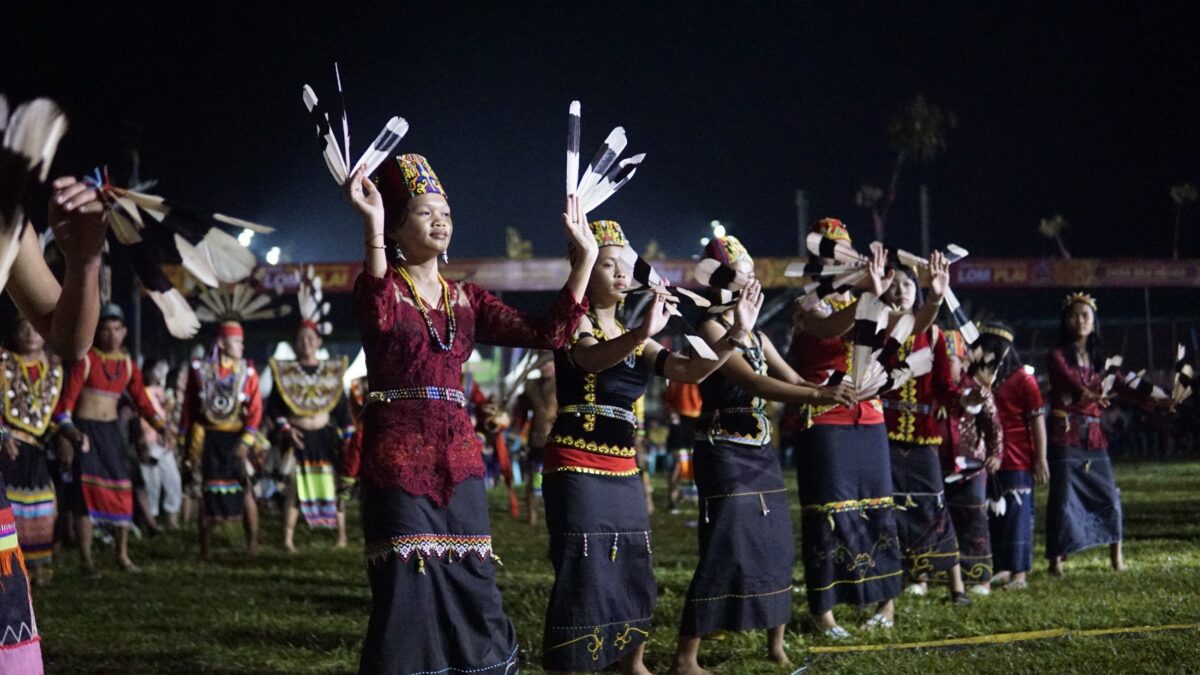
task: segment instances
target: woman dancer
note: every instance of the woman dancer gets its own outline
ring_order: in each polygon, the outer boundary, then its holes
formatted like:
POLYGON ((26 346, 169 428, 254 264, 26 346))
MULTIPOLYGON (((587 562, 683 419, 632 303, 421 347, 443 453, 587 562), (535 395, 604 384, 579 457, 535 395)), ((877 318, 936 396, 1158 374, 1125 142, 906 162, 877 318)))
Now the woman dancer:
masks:
POLYGON ((596 221, 590 224, 599 253, 588 287, 589 314, 581 320, 569 347, 555 351, 558 413, 544 457, 543 488, 555 579, 546 616, 543 665, 549 671, 603 670, 617 661, 624 673, 648 673, 642 658, 658 591, 651 566, 650 521, 637 462, 635 401, 644 395, 651 375, 697 383, 727 361, 753 325, 763 298, 757 282, 746 287, 734 311, 733 324, 708 340, 718 359, 687 358, 666 349, 651 338, 665 327, 669 315, 663 297, 655 294, 638 326, 627 331, 615 315, 630 282, 618 256, 627 243, 616 221, 596 221))
POLYGON ((911 353, 924 349, 932 349, 933 366, 931 372, 911 379, 882 397, 888 433, 897 525, 905 574, 910 585, 907 591, 921 596, 927 591, 927 579, 949 583, 952 602, 962 605, 970 603, 964 591, 954 526, 946 506, 938 448, 942 442, 940 425, 934 414, 944 406, 954 409, 959 407, 957 382, 951 379, 943 334, 932 322, 948 284, 948 266, 936 251, 931 262, 933 274, 929 301, 922 303, 916 277, 910 268, 902 267, 882 299, 893 307, 893 314, 917 312, 916 325, 929 327, 914 332, 901 347, 895 358, 902 361, 911 353))
MULTIPOLYGON (((802 511, 802 545, 809 609, 817 629, 834 640, 850 636, 835 620, 832 609, 841 602, 860 606, 876 603, 876 612, 866 623, 865 628, 892 628, 894 621, 894 599, 900 592, 902 571, 895 519, 886 427, 881 404, 878 398, 847 405, 806 405, 803 410, 805 419, 796 440, 797 473, 802 511)), ((843 337, 853 328, 856 298, 847 292, 834 294, 811 306, 799 305, 789 360, 795 371, 807 381, 824 381, 833 369, 850 370, 853 343, 843 337)), ((879 247, 870 259, 868 280, 875 295, 881 295, 893 281, 886 271, 886 251, 879 247)), ((812 227, 827 240, 850 242, 850 237, 841 221, 826 217, 812 227)))
MULTIPOLYGON (((788 497, 765 405, 767 400, 798 404, 827 404, 852 403, 851 396, 806 382, 787 364, 766 334, 755 330, 737 346, 741 358, 732 358, 699 385, 702 404, 695 445, 695 476, 700 496, 700 558, 685 601, 673 673, 704 673, 696 660, 702 637, 720 631, 767 630, 767 658, 784 667, 790 663, 784 650, 784 632, 791 615, 794 554, 793 532, 788 497)), ((704 250, 704 257, 714 259, 754 278, 754 262, 735 236, 714 237, 704 250)), ((736 324, 732 309, 700 325, 701 334, 711 341, 718 340, 736 324)))
POLYGON ((6 392, 0 405, 4 413, 0 425, 7 426, 7 436, 0 454, 0 471, 16 520, 16 529, 25 563, 32 569, 34 585, 45 585, 50 581, 56 507, 56 497, 47 458, 47 432, 62 389, 63 371, 60 365, 47 357, 44 351, 45 341, 22 316, 14 320, 9 343, 11 350, 0 349, 0 392, 6 392))
POLYGON ((383 163, 377 188, 360 169, 347 183, 347 198, 363 219, 366 251, 364 270, 355 283, 354 302, 368 364, 370 401, 365 411, 360 487, 373 606, 360 662, 360 672, 505 673, 516 670, 517 641, 497 590, 480 448, 460 388, 462 369, 476 341, 507 346, 554 349, 565 344, 584 310, 584 294, 597 248, 575 198, 570 199, 562 220, 575 253, 570 277, 546 320, 537 321, 508 307, 486 291, 470 283, 448 283, 440 273, 438 260, 449 248, 454 227, 444 188, 424 157, 410 154, 383 163))
POLYGON ((1001 425, 992 391, 996 362, 989 368, 974 366, 967 368, 964 340, 957 331, 945 331, 945 339, 950 366, 951 377, 963 391, 977 390, 983 398, 978 409, 947 410, 947 433, 943 443, 943 466, 947 475, 946 502, 956 534, 963 580, 969 592, 980 595, 989 595, 993 567, 987 510, 987 480, 999 469, 1003 451, 1001 425), (961 474, 953 480, 953 474, 961 474))
MULTIPOLYGON (((1116 486, 1108 453, 1106 435, 1100 423, 1101 410, 1111 403, 1102 386, 1105 368, 1105 355, 1096 316, 1097 302, 1089 295, 1077 292, 1064 298, 1060 322, 1060 342, 1049 354, 1050 404, 1050 490, 1047 512, 1046 554, 1051 575, 1063 576, 1063 560, 1067 555, 1101 545, 1109 545, 1111 567, 1118 572, 1125 569, 1122 547, 1122 511, 1119 491, 1116 486)), ((1122 388, 1123 394, 1136 395, 1132 391, 1122 388)))
POLYGON ((1026 576, 1032 565, 1032 536, 1034 520, 1033 486, 1046 483, 1047 477, 1045 407, 1036 381, 1025 368, 1015 348, 1013 331, 1003 324, 991 324, 980 327, 981 337, 977 345, 985 354, 993 354, 998 364, 995 380, 994 394, 1003 437, 1003 453, 999 470, 988 479, 996 484, 988 489, 996 503, 988 516, 995 573, 992 584, 1005 586, 1007 591, 1026 589, 1026 576))

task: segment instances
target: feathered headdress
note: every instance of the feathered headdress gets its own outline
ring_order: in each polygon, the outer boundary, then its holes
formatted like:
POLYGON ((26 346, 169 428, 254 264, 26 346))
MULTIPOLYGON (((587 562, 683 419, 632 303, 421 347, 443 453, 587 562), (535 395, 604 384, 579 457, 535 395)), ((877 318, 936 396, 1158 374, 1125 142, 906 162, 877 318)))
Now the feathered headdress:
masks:
POLYGON ((581 106, 579 101, 572 101, 569 108, 568 143, 566 162, 566 194, 577 196, 582 214, 586 214, 597 208, 630 180, 645 157, 644 153, 616 161, 627 145, 624 127, 614 128, 586 167, 583 176, 579 177, 581 125, 581 106))
POLYGON ((200 320, 206 323, 239 322, 272 319, 288 315, 292 308, 288 305, 269 306, 275 298, 271 294, 257 290, 247 284, 240 283, 212 289, 204 288, 198 297, 201 306, 196 309, 196 314, 200 320))
POLYGON ((330 310, 330 303, 323 300, 322 285, 321 277, 316 274, 313 267, 309 266, 302 275, 301 282, 297 292, 297 297, 300 315, 300 325, 311 329, 321 336, 329 335, 332 331, 331 323, 325 320, 330 310))
POLYGON ((338 185, 344 185, 348 178, 360 168, 366 166, 366 175, 371 175, 392 152, 409 129, 409 125, 404 119, 397 116, 392 117, 357 162, 352 165, 350 161, 350 140, 348 121, 339 69, 335 62, 335 74, 339 95, 342 99, 342 141, 340 145, 337 136, 332 129, 328 113, 319 102, 315 93, 309 85, 305 84, 302 90, 302 99, 316 127, 318 143, 328 168, 338 185))
POLYGON ((67 130, 67 117, 52 100, 41 98, 22 104, 10 115, 6 98, 0 93, 0 130, 3 134, 3 145, 0 149, 0 290, 5 287, 13 263, 17 255, 26 220, 26 202, 31 185, 44 183, 59 142, 67 130))

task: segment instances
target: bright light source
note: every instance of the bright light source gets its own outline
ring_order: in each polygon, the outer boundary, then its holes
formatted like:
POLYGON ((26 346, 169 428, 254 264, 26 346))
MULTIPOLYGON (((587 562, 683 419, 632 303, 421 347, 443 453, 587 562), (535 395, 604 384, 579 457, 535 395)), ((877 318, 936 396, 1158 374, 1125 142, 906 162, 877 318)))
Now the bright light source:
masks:
POLYGON ((721 238, 726 236, 726 227, 718 223, 712 227, 714 237, 721 238))
POLYGON ((248 229, 243 229, 237 237, 238 243, 244 247, 249 247, 252 240, 255 235, 255 231, 248 229))
POLYGON ((710 222, 710 226, 714 228, 718 227, 720 225, 720 221, 715 219, 710 222))
POLYGON ((274 265, 278 264, 281 254, 280 248, 276 246, 269 249, 265 256, 266 262, 270 265, 274 265))
POLYGON ((1025 372, 1030 375, 1034 375, 1035 373, 1035 369, 1033 366, 1029 365, 1025 365, 1024 368, 1025 372))
POLYGON ((709 242, 711 240, 707 237, 702 237, 704 238, 701 238, 700 242, 702 246, 706 246, 709 242))

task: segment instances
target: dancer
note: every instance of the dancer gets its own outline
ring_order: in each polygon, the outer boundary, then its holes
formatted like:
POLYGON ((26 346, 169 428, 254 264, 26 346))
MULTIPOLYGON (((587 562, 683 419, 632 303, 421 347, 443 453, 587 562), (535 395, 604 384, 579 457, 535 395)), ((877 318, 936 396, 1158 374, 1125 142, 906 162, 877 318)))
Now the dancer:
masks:
POLYGON ((947 428, 942 448, 943 469, 946 475, 946 503, 952 519, 957 540, 962 578, 971 594, 989 595, 993 566, 987 507, 987 480, 999 469, 1003 452, 1001 424, 991 390, 998 363, 994 362, 987 369, 978 363, 967 369, 965 343, 957 330, 948 330, 944 333, 951 377, 963 391, 978 390, 983 399, 977 411, 960 407, 946 408, 947 428))
MULTIPOLYGON (((1104 389, 1105 355, 1096 314, 1097 302, 1088 294, 1076 292, 1065 297, 1062 306, 1059 343, 1048 356, 1048 371, 1050 382, 1050 490, 1047 510, 1046 554, 1051 575, 1064 576, 1063 561, 1067 555, 1101 545, 1109 545, 1111 567, 1118 572, 1125 569, 1122 547, 1122 507, 1107 450, 1107 438, 1100 422, 1101 409, 1110 406, 1110 398, 1104 389)), ((1118 391, 1131 398, 1142 399, 1138 392, 1124 388, 1124 378, 1119 378, 1118 391)), ((1162 403, 1170 406, 1171 398, 1163 398, 1162 403)))
POLYGON ((63 501, 74 514, 84 573, 92 579, 99 576, 92 557, 93 527, 97 524, 115 527, 118 565, 127 572, 139 572, 128 553, 128 538, 133 516, 133 484, 125 440, 120 429, 118 406, 121 395, 127 392, 136 406, 139 414, 159 432, 166 431, 165 421, 146 393, 141 372, 123 346, 128 332, 121 307, 108 302, 102 309, 94 347, 81 359, 72 364, 54 419, 59 431, 59 457, 72 457, 73 487, 63 501))
MULTIPOLYGON (((850 405, 806 405, 803 410, 805 419, 795 441, 800 499, 802 506, 802 547, 809 609, 817 630, 833 640, 848 637, 849 633, 837 623, 832 612, 835 604, 876 605, 876 612, 867 622, 865 628, 891 628, 894 622, 894 599, 900 592, 902 570, 896 528, 886 427, 881 402, 877 398, 850 405)), ((789 360, 794 370, 807 381, 823 382, 832 369, 849 370, 853 344, 844 337, 854 325, 856 299, 848 292, 839 292, 811 305, 799 304, 789 360)), ((893 281, 886 269, 886 250, 878 248, 870 259, 868 280, 875 295, 881 295, 893 281)), ((842 221, 826 217, 812 227, 826 241, 850 243, 850 237, 842 221)))
MULTIPOLYGON (((67 264, 62 287, 47 266, 39 246, 37 234, 24 216, 25 188, 44 180, 67 122, 65 116, 51 101, 40 99, 18 107, 7 123, 3 149, 8 157, 0 181, 0 202, 5 205, 0 218, 0 291, 8 291, 20 311, 60 357, 81 358, 92 344, 99 313, 99 271, 107 227, 97 215, 102 209, 96 191, 68 176, 53 181, 48 222, 67 264)), ((15 518, 0 479, 0 623, 4 623, 0 646, 0 672, 39 675, 43 672, 42 656, 24 557, 19 546, 15 518)), ((8 427, 0 422, 0 436, 4 436, 8 427)), ((0 108, 8 108, 0 94, 0 108)))
POLYGON ((453 225, 445 190, 424 156, 409 154, 382 163, 377 189, 360 169, 349 179, 345 190, 354 209, 363 219, 367 260, 354 289, 355 308, 367 358, 371 397, 363 419, 364 434, 360 482, 372 609, 360 663, 360 672, 508 673, 516 669, 517 643, 513 626, 504 613, 496 583, 480 446, 466 412, 460 374, 476 342, 550 350, 565 344, 584 310, 584 293, 597 248, 575 199, 570 199, 562 221, 575 252, 570 277, 546 319, 535 320, 507 306, 486 291, 470 283, 449 283, 440 275, 438 260, 450 247, 453 225))
POLYGON ((535 371, 536 375, 526 380, 523 393, 518 399, 514 419, 521 420, 529 417, 526 480, 526 495, 529 525, 537 525, 539 506, 542 499, 542 473, 544 452, 552 426, 557 414, 557 401, 555 393, 554 363, 552 354, 540 359, 535 371))
POLYGON ((1034 519, 1033 487, 1047 482, 1045 406, 1037 382, 1025 368, 1014 345, 1014 333, 1005 324, 993 323, 980 327, 981 337, 976 346, 986 355, 990 354, 998 364, 995 379, 994 394, 1003 440, 1003 452, 999 470, 988 479, 996 484, 988 488, 991 497, 989 523, 994 569, 993 584, 1009 590, 1026 589, 1028 572, 1032 566, 1032 542, 1034 519))
POLYGON ((55 491, 47 459, 47 443, 52 415, 62 391, 63 373, 62 366, 45 355, 45 341, 27 320, 19 316, 13 321, 8 343, 10 349, 0 349, 0 392, 6 392, 0 405, 4 413, 0 425, 0 436, 4 437, 0 465, 7 498, 16 520, 16 530, 25 564, 33 570, 33 583, 39 587, 50 582, 52 571, 51 567, 57 509, 55 491))
POLYGON ((948 287, 948 264, 936 250, 930 258, 930 292, 925 302, 921 302, 921 292, 915 272, 903 266, 882 298, 893 307, 893 316, 913 312, 915 329, 895 355, 898 363, 920 349, 932 349, 933 366, 930 372, 910 379, 898 388, 884 394, 882 398, 888 433, 896 520, 908 592, 919 595, 927 593, 927 581, 949 582, 951 602, 961 605, 970 604, 962 583, 957 542, 953 523, 947 509, 938 450, 942 440, 936 413, 943 406, 959 408, 957 380, 951 380, 943 333, 933 322, 948 287))
MULTIPOLYGON (((702 637, 720 631, 767 630, 767 658, 781 666, 791 665, 784 649, 785 627, 791 617, 794 553, 793 530, 786 487, 765 406, 767 400, 798 404, 833 404, 853 402, 850 395, 805 382, 784 360, 764 332, 751 330, 736 348, 742 358, 731 358, 699 385, 702 408, 696 431, 694 466, 700 498, 700 558, 685 599, 678 645, 671 672, 681 674, 704 673, 696 660, 702 637)), ((744 247, 734 236, 713 237, 702 254, 754 278, 754 262, 744 247)), ((741 322, 732 309, 701 324, 700 334, 713 343, 733 331, 741 322)))
POLYGON ((211 560, 210 537, 212 527, 223 522, 242 520, 248 555, 255 556, 258 550, 258 511, 249 479, 247 464, 255 445, 263 414, 263 405, 259 391, 259 377, 252 363, 244 358, 244 331, 241 323, 229 315, 220 321, 210 357, 193 361, 182 406, 179 437, 186 440, 187 453, 192 459, 192 465, 200 468, 202 503, 199 518, 199 546, 201 560, 211 560))
POLYGON ((635 402, 644 395, 652 373, 673 380, 698 382, 721 366, 737 349, 756 320, 762 297, 757 281, 746 287, 733 313, 733 325, 708 341, 718 359, 688 358, 665 349, 652 338, 664 328, 669 317, 664 297, 654 292, 638 326, 627 331, 615 315, 631 280, 621 265, 620 253, 628 243, 618 222, 603 220, 590 223, 599 254, 586 291, 591 310, 580 322, 569 347, 555 351, 558 413, 545 454, 543 488, 555 581, 550 594, 543 641, 543 667, 548 671, 600 671, 618 662, 623 673, 646 673, 643 656, 657 594, 651 562, 650 525, 643 484, 637 464, 635 402))
POLYGON ((702 410, 702 400, 699 386, 693 383, 681 382, 670 382, 664 394, 664 402, 669 412, 670 425, 667 440, 667 447, 671 457, 671 468, 668 477, 668 507, 672 515, 679 512, 678 505, 685 496, 694 496, 695 487, 691 457, 695 440, 697 423, 702 410))
POLYGON ((157 360, 145 370, 146 388, 149 400, 153 403, 160 416, 168 420, 168 433, 160 434, 143 420, 139 420, 141 427, 141 436, 137 443, 139 459, 139 469, 144 483, 147 504, 146 515, 152 530, 159 530, 157 520, 160 514, 166 513, 167 529, 178 529, 183 496, 182 481, 176 458, 177 440, 170 430, 174 428, 170 422, 174 416, 170 411, 172 406, 165 388, 170 368, 165 360, 157 360))
POLYGON ((310 527, 337 528, 336 548, 347 546, 345 511, 337 497, 336 467, 347 440, 356 432, 342 387, 348 363, 345 357, 321 361, 317 355, 321 347, 321 324, 311 318, 302 318, 294 340, 295 360, 269 360, 274 384, 267 405, 268 415, 275 423, 277 441, 284 450, 293 453, 295 466, 286 493, 284 532, 284 548, 289 553, 295 553, 294 532, 301 512, 310 527))

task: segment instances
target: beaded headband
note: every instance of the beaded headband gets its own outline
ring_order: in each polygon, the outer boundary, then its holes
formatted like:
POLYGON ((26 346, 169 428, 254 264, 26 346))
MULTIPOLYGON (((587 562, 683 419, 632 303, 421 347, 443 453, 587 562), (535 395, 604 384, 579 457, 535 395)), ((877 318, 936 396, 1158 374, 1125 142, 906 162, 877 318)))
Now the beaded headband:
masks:
POLYGON ((751 260, 749 253, 742 243, 735 237, 731 235, 711 238, 705 246, 702 257, 714 259, 724 264, 731 265, 743 260, 751 260))
POLYGON ((1080 303, 1089 306, 1095 313, 1097 310, 1097 302, 1091 295, 1081 292, 1072 292, 1065 297, 1062 304, 1062 309, 1064 310, 1074 303, 1080 303))
POLYGON ((943 333, 948 356, 952 356, 964 358, 966 354, 966 347, 965 342, 961 334, 958 330, 945 330, 943 333))
POLYGON ((607 246, 627 246, 628 242, 624 235, 621 227, 617 221, 609 220, 597 220, 591 222, 590 226, 598 246, 602 247, 607 246))
POLYGON ((1009 342, 1015 342, 1014 335, 1011 331, 995 325, 985 325, 980 328, 980 332, 983 334, 988 334, 997 336, 1009 342))
POLYGON ((815 222, 812 226, 811 230, 820 234, 827 239, 838 241, 842 241, 851 242, 851 238, 843 222, 836 218, 826 217, 815 222))

